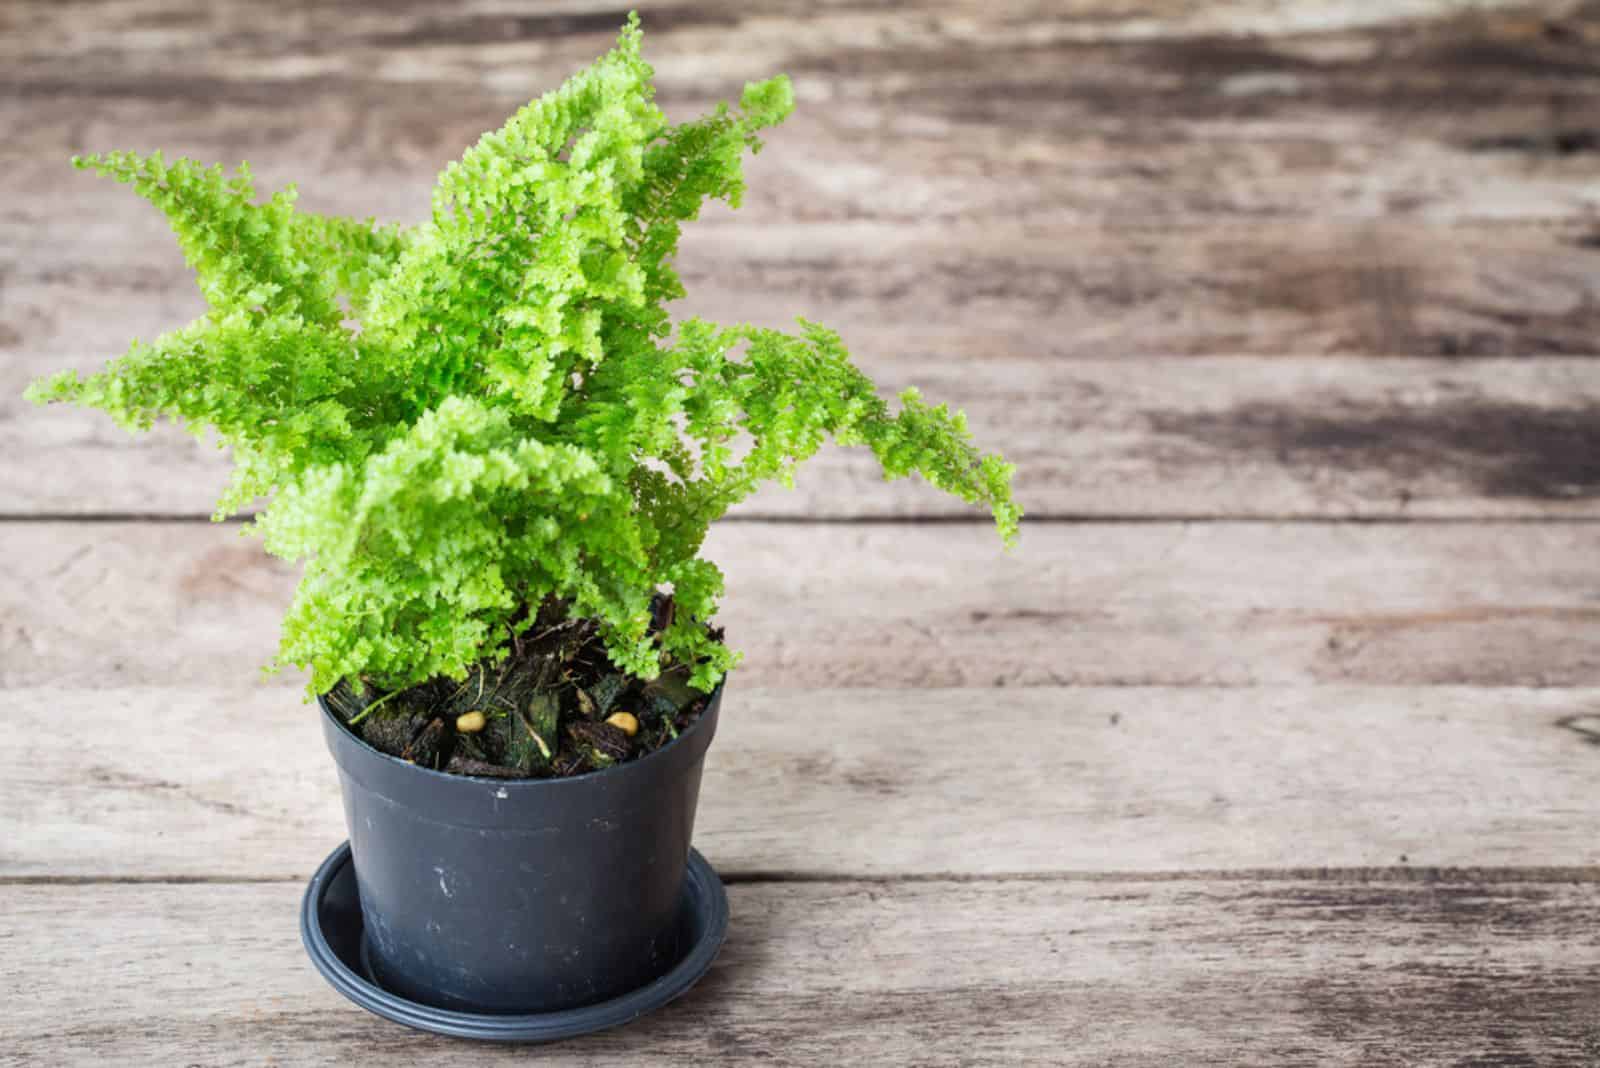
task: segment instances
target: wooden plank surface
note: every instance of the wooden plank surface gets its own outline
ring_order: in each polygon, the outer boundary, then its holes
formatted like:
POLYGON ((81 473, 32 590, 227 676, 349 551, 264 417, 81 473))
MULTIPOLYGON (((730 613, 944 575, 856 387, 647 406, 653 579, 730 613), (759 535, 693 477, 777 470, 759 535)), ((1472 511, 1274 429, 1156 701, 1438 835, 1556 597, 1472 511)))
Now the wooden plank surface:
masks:
MULTIPOLYGON (((1450 515, 1588 514, 1593 485, 1582 428, 1593 409, 1594 373, 1560 363, 1530 402, 1485 369, 1438 406, 1408 400, 1453 377, 1443 367, 1396 371, 1394 380, 1339 367, 1349 386, 1292 400, 1291 379, 1326 374, 1318 364, 1283 375, 1242 365, 1196 394, 1194 379, 1219 374, 1132 364, 1137 354, 1592 354, 1600 328, 1600 159, 1592 117, 1600 103, 1600 4, 1272 3, 986 4, 935 0, 883 9, 670 3, 651 12, 664 103, 676 110, 698 107, 768 69, 793 69, 804 106, 754 167, 746 211, 712 211, 684 247, 689 311, 780 326, 802 311, 839 326, 887 386, 916 382, 972 411, 978 428, 1024 460, 1022 487, 1038 514, 1153 515, 1450 515), (1426 455, 1396 454, 1401 470, 1372 472, 1372 455, 1330 441, 1406 436, 1426 455), (1541 450, 1538 475, 1514 487, 1482 484, 1495 456, 1541 450), (1245 426, 1225 433, 1210 416, 1218 405, 1245 426)), ((218 457, 173 432, 133 446, 91 414, 28 410, 16 396, 31 376, 99 361, 198 312, 200 303, 162 222, 124 190, 63 169, 69 152, 130 145, 253 161, 268 184, 298 177, 310 208, 416 218, 435 170, 487 126, 602 47, 621 11, 586 3, 533 14, 485 4, 273 9, 140 3, 12 7, 0 144, 0 350, 0 512, 202 514, 217 480, 218 457)), ((808 492, 753 501, 749 514, 919 516, 951 507, 931 493, 861 494, 863 465, 826 463, 808 492)))
MULTIPOLYGON (((1600 92, 1600 5, 1572 3, 1501 9, 1442 1, 1391 5, 1228 3, 1053 6, 926 3, 920 19, 892 9, 751 12, 721 4, 662 7, 663 99, 696 105, 770 65, 793 65, 819 98, 754 166, 752 205, 739 217, 716 211, 684 253, 697 311, 777 323, 801 309, 843 325, 870 355, 940 360, 1143 352, 1589 353, 1594 347, 1598 170, 1586 121, 1600 92), (1426 225, 1466 218, 1536 219, 1535 229, 1426 225), (1496 198, 1475 208, 1426 207, 1450 195, 1496 198), (1410 152, 1425 152, 1414 174, 1393 172, 1410 152), (1329 176, 1352 186, 1342 195, 1316 184, 1329 176), (1210 154, 1163 162, 1167 150, 1210 154)), ((61 155, 132 140, 227 159, 251 152, 268 183, 299 175, 310 207, 415 217, 434 171, 502 113, 599 48, 619 12, 582 5, 523 19, 483 6, 277 11, 123 3, 104 6, 22 5, 4 42, 14 100, 3 181, 11 208, 0 226, 11 393, 29 375, 119 352, 128 333, 150 335, 198 308, 162 224, 124 191, 65 174, 61 155)))
MULTIPOLYGON (((1436 219, 1590 217, 1596 209, 1593 108, 1600 93, 1600 8, 1593 3, 1490 4, 1435 0, 1394 4, 1223 2, 1053 3, 930 0, 889 6, 707 3, 647 6, 644 15, 664 105, 681 114, 781 69, 797 79, 802 107, 752 188, 752 201, 795 219, 1126 221, 1403 215, 1436 219)), ((36 122, 13 113, 6 182, 31 196, 18 206, 31 223, 58 199, 57 157, 87 147, 164 147, 230 160, 248 152, 267 179, 328 177, 340 198, 381 214, 423 190, 435 169, 508 113, 602 51, 625 15, 620 7, 587 3, 542 10, 492 3, 249 7, 131 2, 80 7, 43 2, 10 4, 3 87, 36 122), (356 176, 383 176, 387 189, 361 185, 356 176)))
MULTIPOLYGON (((1034 524, 1015 553, 1004 554, 991 529, 977 524, 723 523, 707 546, 729 576, 721 622, 747 658, 738 675, 741 686, 840 687, 926 686, 1387 684, 1593 685, 1600 667, 1600 604, 1595 567, 1600 525, 1582 522, 1433 524, 1034 524)), ((270 657, 295 573, 233 527, 194 523, 29 523, 0 524, 0 686, 239 685, 270 657)))
MULTIPOLYGON (((1514 1065, 1600 1062, 1595 760, 1600 757, 1597 416, 1600 361, 1600 2, 923 0, 913 5, 667 0, 645 10, 665 106, 679 117, 780 68, 794 74, 802 108, 753 167, 745 211, 712 211, 683 249, 691 312, 776 326, 800 311, 837 326, 887 389, 914 383, 969 410, 978 433, 1023 464, 1022 497, 1037 521, 1010 558, 978 523, 903 522, 957 513, 927 490, 874 485, 868 464, 830 454, 791 495, 767 494, 712 537, 730 578, 725 624, 747 653, 708 769, 697 842, 733 881, 734 928, 718 967, 685 1000, 628 1029, 543 1052, 559 1063, 1339 1064, 1514 1065)), ((266 185, 298 178, 309 208, 414 219, 435 171, 475 136, 602 49, 624 12, 593 3, 179 5, 153 0, 68 5, 18 0, 0 16, 0 519, 0 639, 0 990, 0 1064, 175 1063, 491 1063, 529 1055, 419 1037, 349 1008, 306 965, 294 931, 301 878, 344 832, 314 713, 286 685, 245 683, 270 650, 294 574, 227 529, 189 522, 57 522, 50 516, 194 516, 208 510, 220 458, 170 432, 132 444, 90 414, 24 409, 16 394, 33 375, 99 361, 198 312, 193 286, 159 219, 123 191, 64 171, 67 153, 124 146, 254 162, 266 185)))
POLYGON ((709 976, 683 999, 629 1027, 542 1050, 489 1047, 416 1035, 349 1007, 306 964, 296 933, 299 884, 0 886, 0 984, 19 993, 6 1012, 7 1057, 55 1065, 102 1064, 110 1051, 126 1063, 340 1065, 371 1060, 440 1066, 527 1063, 665 1065, 697 1063, 1018 1065, 1580 1065, 1593 1063, 1600 1040, 1592 1009, 1600 993, 1600 944, 1591 936, 1600 887, 1558 875, 1555 881, 1068 881, 906 884, 735 885, 729 939, 709 976))
MULTIPOLYGON (((1526 37, 1550 23, 1564 26, 1583 19, 1585 4, 1571 0, 1532 4, 1524 0, 1401 0, 1378 7, 1344 0, 1304 0, 1289 7, 1274 0, 1009 0, 980 7, 969 0, 912 0, 888 10, 844 0, 773 0, 755 9, 740 0, 655 0, 645 11, 667 34, 710 28, 706 43, 731 48, 739 41, 719 42, 732 26, 756 26, 769 46, 797 47, 793 35, 814 35, 837 50, 864 47, 880 40, 883 30, 895 30, 906 45, 939 44, 942 34, 977 43, 1013 43, 1020 34, 1031 42, 1147 40, 1223 35, 1271 38, 1442 22, 1465 15, 1518 16, 1506 21, 1526 37), (919 24, 895 15, 913 11, 925 16, 919 24), (774 40, 786 28, 791 40, 774 40)), ((245 32, 268 22, 248 4, 201 9, 163 0, 100 0, 97 18, 61 10, 49 0, 18 0, 7 8, 7 25, 30 31, 30 37, 8 40, 1 54, 28 56, 48 46, 48 54, 68 56, 110 50, 136 56, 179 38, 208 49, 251 47, 290 53, 328 49, 324 36, 342 34, 365 46, 454 46, 469 43, 501 44, 613 33, 626 13, 598 0, 574 0, 518 6, 492 0, 472 0, 444 9, 420 1, 353 5, 337 14, 311 2, 285 3, 277 34, 252 37, 245 32)))
MULTIPOLYGON (((1600 517, 1600 365, 1584 357, 1481 360, 1245 357, 1073 360, 998 354, 967 362, 928 355, 866 361, 888 392, 914 385, 963 407, 979 440, 1018 464, 1017 492, 1032 517, 1281 518, 1407 517, 1472 518, 1600 517)), ((14 399, 0 402, 0 515, 207 515, 227 477, 227 455, 173 428, 133 438, 96 413, 63 408, 24 412, 14 399)), ((870 454, 829 448, 803 469, 795 490, 771 487, 736 510, 743 517, 905 518, 974 515, 973 509, 914 480, 886 484, 870 454)))
MULTIPOLYGON (((1159 355, 1593 355, 1600 316, 1600 247, 1574 228, 1454 228, 1407 222, 1347 224, 1274 222, 1217 232, 1063 227, 894 225, 865 222, 786 223, 766 217, 758 238, 724 225, 685 236, 684 268, 691 295, 677 311, 785 328, 801 313, 835 326, 865 361, 890 360, 972 367, 997 358, 1054 360, 1159 355)), ((105 213, 107 221, 26 233, 0 219, 0 256, 7 259, 8 380, 8 412, 21 409, 14 397, 29 376, 73 367, 90 370, 124 351, 130 337, 152 338, 204 309, 161 221, 135 202, 124 216, 102 198, 126 191, 87 191, 69 175, 55 180, 81 189, 83 199, 64 214, 105 213)))
MULTIPOLYGON (((1598 866, 1600 690, 1461 688, 1106 688, 983 690, 749 690, 733 682, 702 790, 696 842, 729 878, 904 877, 1385 867, 1598 866)), ((345 831, 333 765, 323 746, 317 712, 286 688, 153 688, 111 691, 40 688, 0 691, 0 811, 20 813, 0 843, 0 877, 304 879, 345 831), (40 722, 71 727, 71 740, 40 722)))

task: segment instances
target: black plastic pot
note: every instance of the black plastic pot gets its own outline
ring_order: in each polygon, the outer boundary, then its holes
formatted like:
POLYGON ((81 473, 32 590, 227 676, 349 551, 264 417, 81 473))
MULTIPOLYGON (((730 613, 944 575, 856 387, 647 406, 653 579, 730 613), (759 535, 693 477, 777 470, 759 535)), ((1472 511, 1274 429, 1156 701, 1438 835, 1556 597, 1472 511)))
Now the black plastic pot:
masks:
POLYGON ((370 967, 383 987, 421 1004, 476 1013, 547 1013, 608 1000, 656 980, 682 957, 680 907, 704 757, 715 733, 723 689, 719 685, 701 716, 673 743, 640 759, 576 777, 540 780, 504 780, 439 773, 383 754, 354 735, 323 705, 325 739, 338 765, 370 967))

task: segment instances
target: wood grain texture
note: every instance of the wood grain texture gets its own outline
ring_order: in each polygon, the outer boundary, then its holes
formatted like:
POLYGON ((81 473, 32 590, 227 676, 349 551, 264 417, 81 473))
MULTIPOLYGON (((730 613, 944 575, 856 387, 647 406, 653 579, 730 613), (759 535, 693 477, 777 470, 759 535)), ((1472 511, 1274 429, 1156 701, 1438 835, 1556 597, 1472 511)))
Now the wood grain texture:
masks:
MULTIPOLYGON (((683 249, 691 312, 782 327, 801 311, 840 327, 872 372, 970 407, 980 431, 1024 458, 1024 493, 1047 514, 1288 516, 1358 514, 1571 515, 1594 479, 1571 479, 1595 388, 1592 374, 1561 365, 1563 401, 1544 393, 1527 412, 1483 371, 1443 414, 1388 399, 1451 375, 1430 368, 1352 384, 1331 401, 1348 426, 1300 409, 1280 415, 1286 381, 1240 364, 1237 399, 1206 388, 1206 409, 1185 403, 1206 366, 1162 386, 1126 357, 1147 354, 1591 355, 1600 332, 1600 61, 1600 4, 1266 3, 971 4, 968 0, 928 0, 915 6, 671 4, 647 10, 665 104, 683 114, 774 68, 795 72, 803 107, 753 167, 745 212, 711 211, 683 249), (1546 449, 1543 472, 1516 489, 1482 485, 1484 462, 1450 427, 1492 426, 1477 442, 1546 449), (1331 438, 1383 438, 1392 430, 1419 447, 1396 458, 1427 475, 1370 471, 1377 449, 1328 447, 1331 438), (1220 404, 1247 425, 1226 440, 1208 416, 1220 404), (1121 410, 1114 399, 1154 391, 1154 409, 1121 410), (1286 451, 1270 429, 1285 420, 1293 443, 1286 451), (1219 483, 1218 470, 1261 473, 1219 483), (1083 391, 1111 387, 1109 407, 1083 391), (1106 361, 1082 372, 1063 361, 1106 361)), ((0 45, 0 165, 0 512, 192 514, 207 511, 220 460, 174 432, 132 446, 92 414, 28 410, 16 395, 32 376, 99 362, 198 313, 199 301, 161 220, 124 190, 63 169, 69 152, 129 146, 253 162, 268 185, 299 178, 309 208, 415 219, 435 171, 486 127, 599 50, 623 13, 604 5, 181 5, 132 0, 102 5, 13 4, 0 45)), ((950 508, 933 494, 864 495, 862 465, 838 460, 802 495, 753 501, 750 514, 920 515, 950 508)))
MULTIPOLYGON (((781 69, 797 78, 802 107, 751 196, 790 219, 1153 221, 1401 215, 1438 219, 1588 217, 1597 210, 1593 107, 1600 94, 1600 7, 1592 2, 1493 4, 1432 0, 1395 4, 1237 2, 1077 3, 932 0, 896 5, 725 3, 649 4, 643 9, 664 105, 681 114, 781 69)), ((249 153, 267 179, 294 178, 378 214, 424 189, 434 170, 488 128, 604 49, 626 13, 619 5, 452 4, 156 4, 141 0, 84 7, 35 2, 9 5, 2 86, 19 105, 4 152, 22 166, 6 180, 35 197, 52 195, 55 156, 88 148, 166 146, 227 161, 249 153)))
POLYGON ((1254 881, 933 883, 732 886, 728 942, 709 976, 680 1001, 626 1028, 536 1051, 490 1047, 418 1035, 361 1013, 324 985, 305 960, 296 932, 299 884, 0 887, 0 983, 25 993, 7 1012, 7 1055, 29 1063, 100 1065, 110 1049, 128 1063, 339 1065, 376 1059, 395 1065, 577 1064, 864 1063, 952 1065, 1581 1065, 1593 1063, 1600 1041, 1592 1010, 1600 991, 1600 949, 1591 935, 1600 889, 1591 883, 1254 881))
MULTIPOLYGON (((1516 518, 1600 516, 1600 365, 1586 358, 1490 359, 1481 360, 1246 357, 1074 360, 998 355, 962 362, 929 354, 863 361, 887 392, 913 385, 965 409, 977 440, 1018 464, 1017 493, 1033 517, 1266 518, 1516 518)), ((0 400, 0 515, 206 515, 227 477, 227 455, 172 428, 135 439, 96 413, 60 408, 27 412, 0 400)), ((804 467, 794 491, 772 486, 734 512, 745 517, 909 518, 977 515, 973 509, 914 480, 886 484, 870 453, 829 448, 804 467)))
MULTIPOLYGON (((707 550, 729 575, 721 621, 747 658, 739 673, 742 686, 918 686, 1391 684, 1592 685, 1600 675, 1600 617, 1594 564, 1600 525, 1589 523, 1357 524, 1035 524, 1015 554, 1003 553, 991 529, 977 524, 798 524, 728 523, 714 531, 707 550)), ((233 528, 191 523, 0 523, 0 685, 238 685, 270 657, 295 574, 233 528)))
MULTIPOLYGON (((798 310, 854 326, 978 327, 983 320, 1016 320, 1032 351, 1222 351, 1507 352, 1591 350, 1600 159, 1592 117, 1600 95, 1600 4, 1560 4, 1503 13, 1439 3, 1385 6, 1388 17, 1347 5, 1187 4, 1200 18, 1177 18, 1170 4, 1127 6, 1127 42, 1076 41, 1097 20, 1043 5, 955 5, 749 16, 718 7, 671 9, 657 38, 663 101, 677 112, 699 107, 771 69, 792 68, 800 82, 802 111, 753 165, 746 211, 712 211, 683 258, 700 309, 786 320, 798 310), (1501 228, 1430 226, 1471 218, 1562 224, 1509 236, 1501 228), (1251 37, 1251 10, 1281 20, 1277 36, 1251 37)), ((266 184, 299 180, 307 207, 408 220, 422 214, 433 174, 481 132, 600 49, 619 10, 519 18, 475 5, 295 7, 133 5, 22 7, 0 50, 8 62, 0 255, 10 348, 76 358, 117 351, 127 331, 150 333, 194 301, 162 225, 125 191, 70 178, 62 161, 70 152, 137 146, 230 161, 249 154, 266 184)))
MULTIPOLYGON (((1600 690, 1300 687, 1245 690, 1137 687, 1011 690, 749 690, 734 679, 702 789, 696 843, 730 878, 919 877, 1385 867, 1598 866, 1600 690)), ((154 688, 115 691, 27 689, 0 692, 0 759, 9 770, 0 784, 0 877, 304 879, 345 831, 334 768, 324 751, 317 711, 286 688, 154 688), (34 726, 42 716, 73 727, 73 744, 34 726)))
MULTIPOLYGON (((691 294, 678 312, 784 328, 802 313, 837 328, 864 362, 901 361, 946 377, 998 359, 1060 360, 1158 355, 1592 355, 1600 317, 1600 250, 1584 234, 1560 228, 1464 230, 1409 223, 1272 223, 1218 232, 1027 227, 999 222, 981 229, 860 222, 785 224, 768 219, 757 235, 714 226, 685 237, 684 271, 691 294)), ((9 252, 0 219, 0 258, 9 258, 4 289, 8 328, 4 414, 13 420, 26 410, 15 395, 32 375, 70 368, 92 370, 125 350, 130 337, 152 338, 203 311, 193 283, 158 219, 111 214, 105 223, 12 237, 9 252)))
MULTIPOLYGON (((1013 558, 979 524, 858 522, 957 514, 929 490, 878 486, 860 459, 830 453, 793 492, 752 501, 744 516, 857 521, 727 523, 709 547, 729 571, 729 635, 747 651, 707 773, 697 843, 733 881, 734 929, 716 969, 687 998, 635 1026, 536 1054, 559 1063, 1512 1065, 1600 1063, 1597 820, 1600 454, 1600 1, 934 0, 891 4, 662 0, 644 10, 665 107, 682 117, 777 69, 795 75, 801 110, 753 166, 745 211, 713 210, 684 244, 685 312, 782 327, 799 311, 839 327, 874 376, 969 408, 975 431, 1022 464, 1021 493, 1035 516, 1218 519, 1447 518, 1473 523, 1034 523, 1013 558)), ((284 686, 243 683, 269 653, 294 574, 227 529, 186 522, 0 522, 0 990, 0 1064, 483 1064, 530 1055, 415 1036, 345 1005, 307 966, 295 933, 300 880, 344 831, 314 712, 284 686)), ((625 11, 599 2, 59 4, 15 0, 0 18, 0 516, 202 514, 220 477, 219 457, 169 431, 132 443, 90 414, 24 409, 16 395, 31 376, 98 362, 199 312, 191 281, 159 218, 123 191, 65 171, 70 152, 126 147, 253 163, 266 186, 299 179, 306 207, 402 220, 420 215, 433 174, 475 136, 600 51, 625 11)))

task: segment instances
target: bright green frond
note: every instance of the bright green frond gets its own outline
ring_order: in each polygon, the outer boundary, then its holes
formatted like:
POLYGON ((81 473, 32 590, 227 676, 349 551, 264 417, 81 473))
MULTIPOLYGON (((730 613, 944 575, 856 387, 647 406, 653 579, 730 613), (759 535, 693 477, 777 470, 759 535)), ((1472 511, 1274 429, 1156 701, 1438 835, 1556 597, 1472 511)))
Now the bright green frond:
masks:
POLYGON ((337 290, 348 299, 352 313, 359 317, 366 312, 372 286, 392 272, 409 239, 406 231, 398 225, 380 225, 371 220, 360 220, 298 212, 291 217, 293 243, 299 255, 324 277, 336 280, 337 290))
POLYGON ((165 214, 212 310, 220 314, 295 315, 323 325, 337 325, 340 317, 335 299, 336 279, 316 270, 296 246, 293 221, 296 192, 291 186, 258 205, 247 163, 230 179, 220 165, 206 166, 186 158, 167 162, 159 151, 148 156, 120 152, 74 158, 74 164, 130 185, 165 214))
POLYGON ((675 126, 657 108, 636 19, 630 19, 613 50, 485 136, 439 176, 430 219, 411 229, 297 212, 292 187, 257 204, 247 166, 230 178, 220 168, 116 152, 78 162, 131 185, 167 215, 212 310, 194 324, 132 349, 97 375, 61 374, 30 387, 32 399, 96 406, 134 430, 167 418, 213 434, 234 453, 235 472, 218 514, 270 497, 256 525, 271 553, 305 562, 305 574, 285 621, 279 661, 308 669, 317 692, 348 678, 399 689, 503 656, 508 632, 550 603, 596 621, 614 664, 648 679, 670 664, 688 665, 694 684, 711 687, 738 659, 709 628, 723 590, 723 574, 700 554, 709 525, 766 483, 792 481, 796 467, 829 441, 871 448, 889 479, 917 474, 937 488, 988 509, 1008 544, 1018 533, 1010 464, 973 446, 962 416, 907 391, 896 406, 880 396, 831 330, 802 320, 798 333, 686 320, 674 328, 666 306, 684 292, 673 266, 682 229, 709 199, 739 205, 745 155, 794 108, 793 88, 783 76, 747 85, 739 101, 675 126), (670 587, 674 610, 662 629, 652 630, 652 595, 670 587))

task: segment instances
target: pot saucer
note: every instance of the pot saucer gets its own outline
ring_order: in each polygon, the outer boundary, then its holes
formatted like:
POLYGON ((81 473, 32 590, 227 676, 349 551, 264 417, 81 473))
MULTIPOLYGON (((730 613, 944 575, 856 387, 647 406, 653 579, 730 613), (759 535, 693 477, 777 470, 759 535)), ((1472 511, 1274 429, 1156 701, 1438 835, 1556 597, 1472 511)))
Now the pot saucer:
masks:
POLYGON ((641 987, 602 1002, 565 1010, 526 1014, 483 1014, 436 1008, 387 991, 373 977, 365 962, 363 921, 349 842, 340 845, 321 865, 306 888, 301 911, 301 938, 314 965, 336 990, 369 1012, 409 1027, 448 1036, 506 1042, 545 1042, 582 1035, 621 1025, 653 1011, 687 991, 708 970, 726 935, 729 912, 725 890, 715 871, 698 851, 690 851, 680 908, 685 955, 662 976, 641 987))

